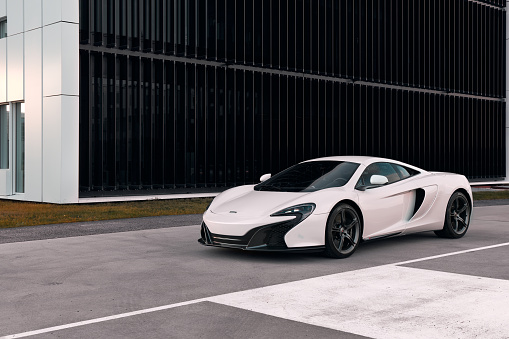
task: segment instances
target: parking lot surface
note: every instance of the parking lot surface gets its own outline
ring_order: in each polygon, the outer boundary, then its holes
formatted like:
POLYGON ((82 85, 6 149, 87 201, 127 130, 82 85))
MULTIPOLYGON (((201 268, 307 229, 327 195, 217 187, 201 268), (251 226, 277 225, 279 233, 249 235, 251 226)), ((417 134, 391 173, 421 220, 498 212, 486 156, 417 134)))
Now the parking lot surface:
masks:
POLYGON ((509 338, 509 206, 484 206, 475 208, 470 229, 465 237, 459 240, 439 239, 430 232, 362 244, 353 256, 344 260, 328 259, 319 254, 261 253, 203 247, 196 242, 199 237, 199 216, 190 216, 179 220, 164 217, 122 221, 68 225, 68 233, 50 226, 18 230, 0 230, 0 338, 32 337, 43 338, 240 338, 365 338, 509 338), (102 224, 109 232, 100 232, 102 224))

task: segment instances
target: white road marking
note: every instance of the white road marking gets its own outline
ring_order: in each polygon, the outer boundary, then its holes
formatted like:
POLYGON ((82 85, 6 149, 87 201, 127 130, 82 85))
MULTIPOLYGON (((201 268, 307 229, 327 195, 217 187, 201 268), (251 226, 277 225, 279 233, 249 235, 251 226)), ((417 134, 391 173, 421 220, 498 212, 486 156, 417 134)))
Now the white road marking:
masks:
POLYGON ((403 267, 398 266, 406 264, 495 248, 509 246, 509 242, 384 265, 243 291, 198 299, 62 325, 0 337, 2 339, 20 338, 149 313, 155 312, 208 301, 236 307, 274 316, 377 338, 427 338, 431 337, 452 338, 469 338, 464 330, 468 328, 468 334, 484 337, 509 338, 509 329, 506 325, 509 321, 509 281, 403 267))
POLYGON ((209 301, 294 321, 380 339, 435 338, 509 338, 509 281, 389 265, 364 269, 250 290, 209 298, 209 301))
POLYGON ((170 309, 178 307, 183 306, 194 304, 209 300, 206 298, 202 298, 184 302, 151 308, 135 311, 120 314, 98 318, 52 327, 10 335, 0 337, 0 339, 5 339, 20 338, 61 330, 97 323, 128 317, 149 313, 170 309))

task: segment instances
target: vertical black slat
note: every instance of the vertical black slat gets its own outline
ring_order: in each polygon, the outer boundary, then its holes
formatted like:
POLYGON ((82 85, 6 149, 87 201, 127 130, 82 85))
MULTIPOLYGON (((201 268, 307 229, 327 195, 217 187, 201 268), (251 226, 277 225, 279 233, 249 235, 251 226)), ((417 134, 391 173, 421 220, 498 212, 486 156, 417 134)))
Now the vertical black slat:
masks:
POLYGON ((304 104, 304 91, 304 79, 301 77, 296 77, 295 80, 296 81, 295 86, 295 118, 295 146, 296 154, 295 163, 301 162, 305 159, 304 156, 305 141, 304 138, 304 116, 303 111, 304 107, 303 102, 304 104))
POLYGON ((271 3, 271 66, 275 68, 279 68, 279 50, 280 46, 279 25, 279 0, 272 0, 271 3))
POLYGON ((196 119, 195 123, 196 129, 195 136, 196 158, 196 182, 198 187, 210 186, 207 177, 208 173, 207 166, 207 161, 206 157, 207 153, 207 140, 210 130, 207 125, 208 117, 208 104, 209 100, 208 87, 208 75, 209 67, 201 65, 196 65, 196 119))
POLYGON ((243 26, 244 30, 244 57, 245 63, 249 64, 253 64, 254 59, 253 50, 253 31, 254 33, 253 26, 253 0, 244 0, 244 6, 245 4, 243 16, 244 24, 243 26))
POLYGON ((311 21, 311 10, 310 12, 311 5, 310 0, 303 0, 303 68, 305 72, 310 72, 311 68, 311 25, 310 27, 311 21))
POLYGON ((237 63, 245 63, 245 45, 244 47, 245 41, 245 28, 244 26, 245 22, 244 17, 244 11, 245 7, 244 6, 245 0, 236 0, 235 3, 236 11, 235 13, 236 17, 235 40, 236 54, 235 59, 237 63))
POLYGON ((331 24, 332 45, 330 55, 331 53, 331 71, 335 77, 340 75, 340 65, 341 61, 340 44, 341 39, 340 38, 340 8, 341 4, 338 2, 332 1, 332 19, 331 24))
POLYGON ((296 161, 296 129, 297 123, 296 100, 296 78, 293 76, 288 76, 287 81, 288 81, 287 100, 287 153, 288 155, 287 166, 295 165, 296 161))
POLYGON ((263 39, 263 1, 254 1, 253 4, 253 51, 254 55, 253 57, 253 61, 255 65, 260 66, 263 64, 263 50, 264 46, 263 39))
POLYGON ((287 47, 288 45, 287 52, 287 68, 291 70, 295 70, 296 58, 296 9, 296 0, 288 0, 286 14, 287 12, 287 47))
POLYGON ((225 0, 217 0, 216 3, 216 56, 217 60, 225 61, 226 57, 225 28, 226 27, 225 22, 225 0))
POLYGON ((225 68, 218 68, 216 70, 215 90, 216 96, 216 152, 216 181, 213 186, 225 186, 225 168, 226 136, 226 124, 225 113, 226 109, 225 104, 225 68))
POLYGON ((164 127, 165 131, 165 159, 164 170, 165 188, 174 188, 175 182, 174 160, 175 154, 175 144, 174 140, 175 134, 175 96, 176 88, 175 83, 174 61, 165 61, 165 107, 164 111, 165 121, 164 127))
MULTIPOLYGON (((162 66, 161 72, 162 71, 160 88, 161 92, 162 100, 161 106, 162 124, 163 125, 159 127, 162 129, 162 140, 159 146, 163 156, 162 161, 162 182, 163 188, 166 188, 167 176, 166 178, 167 166, 167 158, 169 155, 169 150, 166 146, 168 137, 166 128, 168 121, 166 112, 171 108, 168 107, 167 96, 167 85, 168 81, 167 72, 167 62, 163 60, 162 62, 161 60, 162 66)), ((164 28, 163 30, 163 50, 164 48, 164 28)), ((162 7, 161 9, 164 14, 164 10, 162 7)))
POLYGON ((360 79, 360 67, 362 59, 360 45, 361 47, 360 25, 361 25, 360 14, 360 6, 362 1, 355 0, 353 3, 353 14, 352 18, 353 30, 352 28, 353 36, 353 58, 352 63, 353 79, 360 79))
POLYGON ((262 44, 262 50, 263 66, 267 67, 271 65, 271 48, 272 44, 271 39, 272 39, 271 20, 271 0, 263 0, 262 5, 262 19, 263 17, 262 26, 263 31, 262 44))
POLYGON ((262 159, 261 160, 262 152, 262 118, 261 114, 262 110, 261 96, 262 92, 261 87, 261 72, 252 72, 253 81, 252 79, 253 86, 252 89, 253 104, 252 117, 252 143, 251 148, 253 156, 252 175, 252 183, 259 183, 259 177, 263 174, 261 169, 262 159))
POLYGON ((319 49, 318 58, 318 73, 323 74, 326 72, 326 58, 328 46, 326 46, 327 42, 326 37, 327 33, 326 32, 326 27, 327 23, 326 18, 326 0, 318 0, 318 12, 317 23, 316 27, 318 36, 318 51, 319 49))
POLYGON ((379 34, 378 32, 379 40, 379 73, 379 78, 380 82, 385 83, 387 80, 387 69, 386 65, 387 61, 387 29, 388 19, 386 15, 387 11, 387 0, 380 0, 379 5, 379 34))
POLYGON ((263 111, 262 109, 263 121, 263 128, 262 140, 263 144, 262 153, 262 158, 263 164, 262 163, 263 173, 271 173, 273 170, 271 166, 271 161, 272 157, 271 154, 272 150, 271 135, 271 75, 268 73, 261 73, 263 82, 262 83, 262 88, 263 94, 262 99, 263 111))
POLYGON ((277 74, 273 74, 271 77, 271 169, 275 174, 281 170, 279 159, 280 153, 279 135, 280 111, 279 103, 280 93, 280 89, 279 82, 280 76, 277 74))
POLYGON ((253 171, 254 173, 254 127, 255 123, 254 116, 254 103, 253 88, 254 80, 252 71, 245 71, 244 76, 245 76, 244 83, 245 88, 244 93, 245 100, 244 109, 245 113, 244 128, 244 138, 245 146, 244 150, 245 154, 245 162, 244 160, 245 168, 244 172, 245 174, 245 183, 249 184, 254 182, 253 171))
POLYGON ((303 140, 304 148, 303 152, 305 161, 312 158, 311 141, 312 143, 311 134, 312 117, 311 110, 311 100, 312 88, 311 90, 312 83, 311 85, 312 80, 308 78, 303 78, 303 85, 303 119, 304 123, 303 130, 303 140))
POLYGON ((314 74, 319 72, 319 59, 321 52, 319 49, 320 47, 319 43, 320 43, 319 27, 320 23, 319 16, 320 11, 319 10, 319 1, 315 0, 311 0, 311 19, 310 23, 311 33, 311 70, 314 74))

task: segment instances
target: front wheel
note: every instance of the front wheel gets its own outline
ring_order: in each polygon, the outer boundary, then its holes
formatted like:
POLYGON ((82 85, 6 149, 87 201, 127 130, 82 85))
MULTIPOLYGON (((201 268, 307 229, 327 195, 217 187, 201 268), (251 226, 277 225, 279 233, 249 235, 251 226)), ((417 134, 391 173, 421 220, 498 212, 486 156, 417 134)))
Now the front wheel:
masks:
POLYGON ((333 209, 328 219, 326 227, 325 246, 325 254, 330 257, 335 258, 346 258, 353 254, 359 244, 362 234, 362 223, 358 213, 351 205, 345 203, 341 203, 333 209))
POLYGON ((471 213, 470 201, 462 192, 455 192, 450 198, 447 206, 443 229, 439 231, 435 231, 435 234, 440 237, 451 238, 460 238, 464 236, 469 226, 471 213))

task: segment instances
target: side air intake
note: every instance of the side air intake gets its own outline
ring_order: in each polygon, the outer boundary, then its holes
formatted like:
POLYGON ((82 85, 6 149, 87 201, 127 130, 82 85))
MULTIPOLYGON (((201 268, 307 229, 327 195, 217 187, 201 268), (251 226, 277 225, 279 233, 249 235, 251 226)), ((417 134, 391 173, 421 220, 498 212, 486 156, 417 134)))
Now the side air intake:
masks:
POLYGON ((425 196, 425 190, 421 188, 420 188, 416 190, 416 196, 414 210, 412 216, 413 217, 417 212, 421 206, 424 200, 425 196))

